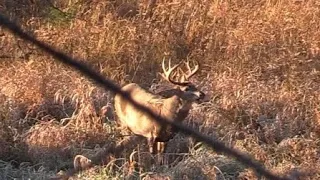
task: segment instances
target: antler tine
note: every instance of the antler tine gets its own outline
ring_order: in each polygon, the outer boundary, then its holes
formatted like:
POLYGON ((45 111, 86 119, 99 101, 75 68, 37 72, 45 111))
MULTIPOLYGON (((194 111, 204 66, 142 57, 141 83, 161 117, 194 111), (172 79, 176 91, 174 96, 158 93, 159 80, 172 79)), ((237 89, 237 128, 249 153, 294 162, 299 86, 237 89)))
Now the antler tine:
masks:
POLYGON ((196 64, 193 70, 191 70, 190 63, 189 59, 186 63, 185 63, 188 69, 188 75, 187 73, 185 79, 188 80, 198 72, 199 68, 199 63, 200 62, 196 61, 195 60, 196 64))
POLYGON ((180 76, 180 82, 186 82, 186 75, 184 71, 180 68, 177 70, 179 71, 178 76, 180 76))
POLYGON ((171 65, 170 60, 169 58, 169 66, 167 69, 165 66, 165 58, 163 58, 162 65, 163 73, 165 76, 165 78, 168 78, 168 73, 170 73, 170 63, 171 65))

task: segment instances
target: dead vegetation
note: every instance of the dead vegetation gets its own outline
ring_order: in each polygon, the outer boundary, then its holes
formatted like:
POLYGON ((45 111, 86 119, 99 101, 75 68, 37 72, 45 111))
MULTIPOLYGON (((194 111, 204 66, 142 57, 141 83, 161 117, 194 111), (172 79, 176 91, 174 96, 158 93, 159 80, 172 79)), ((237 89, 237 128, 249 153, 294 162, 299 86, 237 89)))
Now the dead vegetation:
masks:
MULTIPOLYGON (((74 0, 64 1, 32 1, 0 0, 0 10, 21 24, 23 28, 38 38, 86 62, 107 77, 122 85, 133 82, 156 91, 164 87, 158 87, 160 78, 157 74, 160 70, 159 64, 164 57, 169 57, 176 62, 188 59, 197 60, 202 64, 200 75, 195 81, 205 93, 211 95, 210 101, 194 107, 185 123, 240 150, 247 152, 274 171, 294 175, 297 169, 303 171, 308 175, 303 179, 319 179, 320 175, 318 168, 320 154, 320 59, 320 3, 315 0, 298 0, 210 1, 181 0, 169 1, 78 1, 74 0)), ((114 121, 113 105, 113 94, 105 91, 75 71, 56 62, 49 56, 0 28, 0 179, 26 178, 37 179, 44 179, 55 176, 57 172, 73 164, 75 155, 82 155, 90 159, 107 144, 120 143, 124 139, 114 121)), ((105 164, 73 176, 73 179, 121 178, 170 179, 193 179, 195 174, 202 179, 231 179, 237 177, 241 179, 257 179, 256 175, 250 170, 222 155, 216 154, 201 144, 180 135, 168 142, 167 164, 159 166, 152 163, 154 157, 148 155, 146 142, 133 142, 133 146, 126 148, 105 160, 105 164), (135 159, 138 165, 138 173, 130 173, 129 155, 136 150, 135 159)))

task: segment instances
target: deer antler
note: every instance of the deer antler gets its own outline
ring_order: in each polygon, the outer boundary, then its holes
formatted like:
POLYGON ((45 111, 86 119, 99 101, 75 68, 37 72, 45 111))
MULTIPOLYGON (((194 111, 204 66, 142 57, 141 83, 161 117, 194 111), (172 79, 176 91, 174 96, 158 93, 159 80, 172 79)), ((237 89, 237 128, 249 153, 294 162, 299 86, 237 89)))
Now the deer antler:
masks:
POLYGON ((185 80, 188 81, 189 81, 190 78, 196 74, 199 70, 199 65, 198 61, 194 61, 196 65, 195 64, 193 71, 190 66, 190 62, 189 60, 186 62, 185 63, 188 69, 188 74, 185 74, 185 80))
POLYGON ((188 60, 185 64, 187 67, 188 72, 187 73, 183 71, 179 66, 178 71, 180 77, 180 81, 178 82, 189 83, 190 83, 189 79, 196 74, 199 70, 199 65, 198 61, 194 61, 196 62, 193 64, 197 64, 194 66, 194 69, 191 69, 190 65, 190 61, 188 60))
POLYGON ((189 83, 184 82, 180 82, 172 80, 171 76, 174 70, 176 70, 178 67, 182 62, 181 60, 181 62, 177 64, 172 67, 171 66, 171 61, 169 58, 168 66, 168 70, 165 66, 165 57, 162 62, 162 64, 163 74, 160 73, 161 76, 166 80, 173 84, 183 86, 187 85, 189 83))

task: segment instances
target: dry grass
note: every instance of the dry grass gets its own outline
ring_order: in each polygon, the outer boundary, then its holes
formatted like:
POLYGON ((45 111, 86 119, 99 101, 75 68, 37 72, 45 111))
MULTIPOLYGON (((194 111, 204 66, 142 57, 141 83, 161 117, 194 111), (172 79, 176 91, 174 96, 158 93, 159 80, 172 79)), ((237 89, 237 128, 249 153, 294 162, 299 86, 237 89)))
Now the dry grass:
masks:
MULTIPOLYGON (((53 45, 75 57, 82 59, 107 77, 121 84, 136 82, 147 88, 160 82, 157 73, 160 68, 159 63, 164 56, 170 57, 175 61, 186 59, 196 59, 202 63, 202 72, 195 81, 201 85, 203 91, 210 95, 208 102, 196 107, 190 115, 186 123, 202 132, 217 138, 229 145, 250 154, 276 172, 294 174, 295 168, 312 174, 308 179, 319 179, 320 173, 317 168, 320 160, 320 92, 320 3, 315 0, 279 0, 231 1, 158 1, 154 6, 146 1, 78 1, 72 0, 66 1, 54 0, 52 5, 45 1, 10 1, 0 0, 0 9, 15 20, 36 37, 53 45)), ((2 179, 48 177, 71 162, 73 157, 79 153, 89 157, 105 144, 122 140, 114 121, 112 104, 113 96, 71 69, 53 61, 53 59, 31 45, 17 38, 0 28, 0 152, 2 179)), ((148 155, 141 156, 137 161, 141 168, 137 176, 153 179, 193 179, 195 174, 201 179, 231 179, 237 177, 241 179, 256 179, 255 173, 221 155, 217 155, 202 145, 196 146, 184 136, 177 136, 169 145, 168 162, 164 165, 154 165, 148 155)), ((106 166, 95 167, 72 178, 76 179, 123 178, 128 176, 128 158, 134 149, 128 148, 106 166)), ((146 151, 141 144, 138 150, 142 154, 146 151)))

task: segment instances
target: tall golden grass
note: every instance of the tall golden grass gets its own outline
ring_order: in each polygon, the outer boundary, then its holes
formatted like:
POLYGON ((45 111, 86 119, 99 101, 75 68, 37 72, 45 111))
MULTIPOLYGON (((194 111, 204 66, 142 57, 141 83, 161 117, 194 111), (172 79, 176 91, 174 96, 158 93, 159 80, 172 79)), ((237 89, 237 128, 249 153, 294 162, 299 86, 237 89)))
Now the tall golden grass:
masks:
MULTIPOLYGON (((197 107, 191 114, 186 123, 202 132, 218 138, 231 146, 247 152, 273 170, 280 173, 287 173, 297 169, 314 173, 308 179, 319 179, 320 173, 317 167, 319 162, 320 110, 320 3, 315 0, 282 0, 226 1, 190 0, 158 1, 150 5, 149 1, 63 1, 57 0, 50 4, 46 1, 8 1, 0 0, 0 9, 15 20, 36 37, 84 61, 109 78, 121 84, 136 82, 147 88, 152 85, 161 83, 157 75, 162 57, 170 57, 174 61, 189 59, 197 59, 201 64, 201 76, 196 81, 210 97, 210 101, 197 107)), ((121 141, 122 137, 114 122, 112 103, 113 96, 72 70, 54 61, 51 57, 0 28, 0 152, 1 166, 11 169, 10 173, 2 173, 4 177, 31 177, 51 175, 55 169, 59 169, 72 160, 75 155, 80 154, 89 155, 94 154, 99 147, 112 141, 121 141), (25 161, 30 162, 30 166, 20 165, 25 161), (33 166, 38 163, 43 169, 33 166), (39 171, 29 171, 34 168, 39 171)), ((157 176, 175 178, 184 177, 192 179, 195 173, 204 178, 215 177, 253 179, 257 177, 251 171, 227 158, 210 151, 203 145, 191 143, 187 138, 179 135, 169 143, 167 158, 177 160, 162 166, 151 165, 149 159, 138 158, 142 169, 140 175, 150 178, 157 175, 146 175, 145 172, 163 172, 157 176)), ((128 149, 107 166, 101 167, 81 176, 85 178, 113 177, 121 178, 127 175, 126 160, 133 149, 128 149)), ((145 151, 141 143, 141 154, 145 151)))

